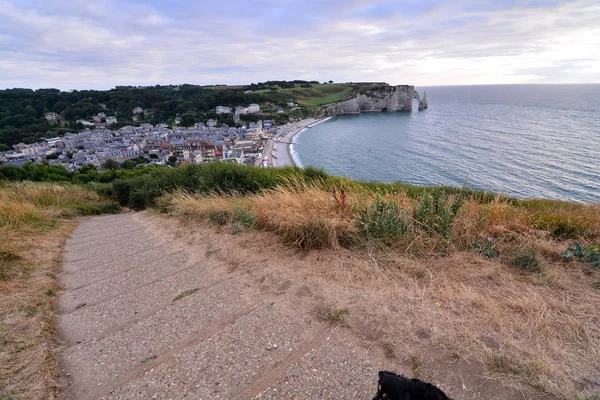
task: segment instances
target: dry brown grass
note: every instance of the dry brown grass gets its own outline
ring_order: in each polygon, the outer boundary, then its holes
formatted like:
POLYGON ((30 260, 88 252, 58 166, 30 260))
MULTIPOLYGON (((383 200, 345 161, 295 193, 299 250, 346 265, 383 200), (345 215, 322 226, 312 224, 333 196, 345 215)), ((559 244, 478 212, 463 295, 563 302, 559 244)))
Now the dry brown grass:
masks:
POLYGON ((93 207, 100 207, 110 203, 102 199, 96 194, 80 187, 38 183, 21 183, 0 186, 0 398, 56 399, 56 363, 54 357, 54 326, 53 319, 56 295, 60 289, 56 279, 62 245, 77 221, 67 218, 78 215, 93 207))
POLYGON ((299 185, 296 189, 280 188, 245 197, 234 197, 178 195, 170 200, 171 212, 178 217, 207 219, 214 210, 230 211, 234 205, 255 214, 260 228, 277 233, 287 243, 299 248, 328 248, 334 250, 311 252, 302 262, 305 274, 319 277, 325 286, 334 284, 335 299, 325 296, 324 300, 349 306, 352 311, 347 324, 362 337, 379 342, 380 347, 393 348, 395 354, 415 354, 421 336, 427 337, 427 351, 433 344, 487 365, 489 374, 513 382, 521 382, 568 399, 600 394, 598 389, 583 390, 582 382, 600 382, 598 363, 600 359, 600 291, 593 285, 600 280, 600 272, 578 262, 566 262, 561 254, 575 239, 585 243, 597 242, 600 232, 600 207, 536 201, 513 203, 500 199, 487 203, 465 200, 451 222, 448 239, 422 228, 413 215, 420 201, 399 194, 378 198, 391 203, 409 216, 408 233, 398 239, 395 246, 374 246, 358 234, 357 213, 375 202, 378 196, 367 193, 348 193, 332 192, 316 186, 299 185), (340 249, 341 238, 347 235, 362 242, 358 249, 351 251, 340 249), (365 294, 355 301, 357 286, 365 294))

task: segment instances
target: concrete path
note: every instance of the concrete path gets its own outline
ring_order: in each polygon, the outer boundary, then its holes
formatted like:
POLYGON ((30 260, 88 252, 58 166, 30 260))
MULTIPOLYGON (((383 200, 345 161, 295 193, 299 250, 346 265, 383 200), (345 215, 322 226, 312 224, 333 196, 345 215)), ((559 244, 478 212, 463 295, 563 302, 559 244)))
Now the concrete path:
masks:
POLYGON ((59 300, 59 332, 63 348, 59 362, 61 378, 64 384, 61 395, 63 399, 169 398, 211 399, 292 398, 304 399, 325 398, 370 398, 376 390, 377 364, 363 347, 353 344, 354 337, 345 329, 335 327, 316 318, 304 289, 291 281, 271 282, 272 290, 264 290, 265 280, 257 281, 241 272, 232 273, 236 265, 226 264, 221 254, 212 254, 210 244, 204 244, 204 251, 189 251, 186 246, 153 233, 134 213, 91 218, 82 223, 73 234, 64 251, 61 281, 64 290, 59 300))

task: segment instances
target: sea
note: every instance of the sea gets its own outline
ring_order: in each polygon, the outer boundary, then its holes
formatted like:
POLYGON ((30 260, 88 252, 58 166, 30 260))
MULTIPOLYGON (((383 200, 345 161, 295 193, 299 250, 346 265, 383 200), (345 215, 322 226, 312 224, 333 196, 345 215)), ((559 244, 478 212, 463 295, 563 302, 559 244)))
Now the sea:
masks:
POLYGON ((415 99, 412 111, 372 113, 332 118, 306 129, 294 137, 291 152, 297 165, 321 167, 332 174, 365 181, 402 182, 420 185, 442 185, 467 186, 519 198, 543 198, 600 204, 600 84, 584 85, 503 85, 424 87, 416 88, 420 95, 427 93, 429 108, 419 112, 415 99))

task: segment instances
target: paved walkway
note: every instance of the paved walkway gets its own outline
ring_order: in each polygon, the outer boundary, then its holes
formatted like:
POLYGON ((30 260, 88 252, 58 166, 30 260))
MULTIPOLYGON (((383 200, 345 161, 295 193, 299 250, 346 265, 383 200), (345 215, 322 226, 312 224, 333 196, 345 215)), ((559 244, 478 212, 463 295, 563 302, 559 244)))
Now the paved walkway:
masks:
POLYGON ((352 336, 346 329, 334 327, 316 318, 309 290, 298 283, 266 277, 258 280, 239 270, 211 247, 210 240, 195 247, 193 252, 172 239, 161 238, 150 230, 134 213, 91 218, 85 221, 75 231, 65 247, 61 280, 64 290, 59 300, 59 328, 63 349, 59 361, 61 378, 64 382, 61 398, 71 399, 162 398, 225 399, 278 398, 314 399, 319 398, 370 398, 376 390, 377 368, 382 362, 373 361, 364 347, 354 345, 352 336))

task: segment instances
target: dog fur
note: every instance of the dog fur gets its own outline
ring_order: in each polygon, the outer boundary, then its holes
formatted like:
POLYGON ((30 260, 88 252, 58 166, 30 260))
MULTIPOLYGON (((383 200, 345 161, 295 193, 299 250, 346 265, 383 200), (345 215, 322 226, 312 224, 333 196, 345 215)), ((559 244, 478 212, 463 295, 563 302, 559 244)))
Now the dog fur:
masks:
POLYGON ((417 379, 410 379, 390 371, 379 371, 378 391, 373 400, 380 400, 384 399, 391 400, 451 400, 443 391, 431 384, 417 379))

